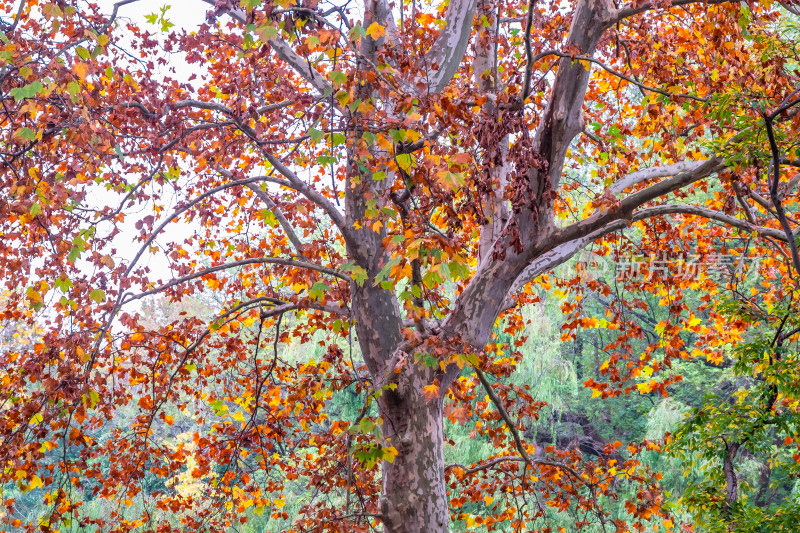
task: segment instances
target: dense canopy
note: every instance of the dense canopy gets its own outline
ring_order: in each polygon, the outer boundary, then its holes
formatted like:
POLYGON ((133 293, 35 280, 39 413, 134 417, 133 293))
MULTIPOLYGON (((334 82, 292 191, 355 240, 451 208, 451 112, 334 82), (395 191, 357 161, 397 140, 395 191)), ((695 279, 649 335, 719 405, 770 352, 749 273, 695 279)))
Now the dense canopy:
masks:
POLYGON ((0 274, 4 283, 0 312, 0 488, 3 529, 64 531, 329 531, 445 532, 451 529, 513 531, 791 531, 797 522, 800 376, 798 356, 798 184, 800 180, 800 9, 794 1, 648 0, 396 0, 194 0, 138 18, 138 0, 100 4, 54 0, 0 0, 0 274), (598 413, 637 411, 671 413, 671 425, 630 431, 598 413), (664 490, 662 477, 680 464, 689 472, 673 495, 664 490), (182 23, 187 10, 207 12, 198 28, 182 23), (583 390, 555 389, 570 380, 583 390))

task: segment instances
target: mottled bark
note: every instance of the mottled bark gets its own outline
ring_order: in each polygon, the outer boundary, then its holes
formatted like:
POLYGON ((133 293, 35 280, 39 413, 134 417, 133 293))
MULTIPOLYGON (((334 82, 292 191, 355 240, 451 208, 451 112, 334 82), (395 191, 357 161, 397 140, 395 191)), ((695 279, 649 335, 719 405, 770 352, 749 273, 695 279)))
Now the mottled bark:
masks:
MULTIPOLYGON (((484 158, 494 159, 490 163, 488 171, 488 179, 491 185, 491 191, 481 197, 481 208, 486 219, 481 231, 478 253, 478 263, 490 257, 494 244, 500 237, 509 219, 509 203, 505 196, 510 168, 508 163, 509 135, 503 135, 492 149, 497 150, 494 154, 483 154, 484 158)), ((494 120, 496 110, 495 95, 498 88, 497 57, 497 36, 498 20, 494 3, 487 0, 479 0, 476 15, 479 20, 487 20, 486 24, 480 26, 475 39, 475 54, 473 62, 473 73, 476 86, 479 91, 489 96, 483 105, 483 111, 488 120, 494 120)))
POLYGON ((398 453, 393 462, 383 461, 383 494, 380 505, 385 531, 389 533, 444 533, 449 531, 449 507, 444 477, 442 400, 438 397, 428 401, 423 394, 423 389, 434 377, 432 372, 407 360, 398 374, 390 369, 390 380, 398 387, 384 392, 379 401, 381 415, 384 419, 383 429, 386 440, 397 449, 398 453))

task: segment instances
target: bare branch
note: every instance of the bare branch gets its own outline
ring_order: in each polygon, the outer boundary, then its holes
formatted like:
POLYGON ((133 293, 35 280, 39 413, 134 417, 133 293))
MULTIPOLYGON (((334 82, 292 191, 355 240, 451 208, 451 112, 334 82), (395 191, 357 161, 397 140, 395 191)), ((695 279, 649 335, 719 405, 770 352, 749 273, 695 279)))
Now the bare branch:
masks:
POLYGON ((519 102, 524 105, 525 101, 529 94, 530 90, 530 85, 533 68, 535 63, 531 46, 531 37, 533 10, 536 0, 529 0, 528 7, 528 12, 526 17, 525 34, 524 42, 527 61, 523 84, 523 91, 519 102))
POLYGON ((504 407, 501 400, 498 396, 482 371, 476 366, 472 366, 485 390, 497 409, 504 422, 511 433, 517 449, 523 459, 526 463, 531 464, 531 460, 524 445, 523 444, 515 423, 511 419, 504 407))
POLYGON ((737 218, 718 211, 699 206, 675 204, 667 204, 646 208, 639 211, 631 218, 633 222, 639 221, 656 216, 672 214, 681 214, 701 217, 720 222, 726 225, 740 229, 749 232, 755 232, 761 236, 773 238, 785 242, 790 241, 785 233, 778 229, 755 225, 746 220, 737 218))
POLYGON ((503 309, 507 310, 517 305, 510 297, 532 280, 566 262, 591 243, 612 232, 626 229, 630 223, 640 221, 657 216, 680 214, 701 217, 749 232, 755 232, 762 236, 788 242, 785 233, 775 228, 760 226, 724 213, 699 206, 678 204, 667 204, 638 210, 630 219, 618 219, 600 228, 585 236, 559 245, 535 259, 518 277, 514 282, 509 291, 509 297, 504 303, 503 309))
POLYGON ((284 40, 275 38, 268 41, 269 44, 281 60, 285 62, 317 90, 324 95, 333 88, 328 81, 318 72, 311 66, 307 60, 295 52, 289 44, 284 40))
POLYGON ((568 58, 572 61, 586 61, 597 65, 607 72, 632 84, 643 90, 655 93, 672 98, 682 98, 694 100, 700 102, 707 102, 709 98, 698 97, 693 95, 680 93, 671 93, 665 90, 655 87, 649 86, 637 80, 618 71, 599 60, 592 57, 564 53, 557 50, 548 50, 535 56, 533 62, 537 61, 544 57, 551 55, 557 56, 563 58, 568 58))
POLYGON ((498 397, 493 388, 482 371, 478 367, 473 366, 480 381, 488 395, 498 411, 506 426, 511 433, 517 449, 521 456, 521 460, 530 465, 542 465, 555 467, 564 470, 581 483, 591 488, 593 484, 585 479, 576 471, 572 468, 564 464, 555 462, 531 459, 523 443, 518 430, 505 409, 500 398, 498 397))
POLYGON ((631 218, 636 209, 648 202, 668 194, 706 177, 726 167, 721 158, 713 157, 696 165, 687 165, 688 169, 679 173, 671 178, 666 179, 627 196, 621 200, 615 209, 597 211, 585 219, 558 231, 553 246, 568 242, 590 234, 616 220, 631 218))
MULTIPOLYGON (((188 107, 210 110, 221 112, 230 116, 236 116, 234 110, 222 104, 189 99, 176 102, 168 106, 172 109, 178 109, 188 107)), ((291 106, 295 101, 288 99, 283 100, 283 101, 261 107, 255 110, 259 114, 261 114, 291 106)))
POLYGON ((504 462, 524 462, 524 458, 517 456, 504 456, 492 459, 484 463, 471 468, 465 468, 464 466, 457 464, 450 464, 445 467, 445 471, 457 468, 463 470, 464 475, 470 475, 493 467, 504 462))
POLYGON ((266 181, 261 177, 257 177, 238 180, 229 182, 213 188, 191 200, 181 207, 177 209, 155 229, 140 248, 127 268, 125 272, 125 276, 129 276, 135 266, 138 262, 142 255, 149 247, 155 239, 163 230, 167 225, 175 220, 186 211, 203 200, 223 190, 238 186, 242 186, 260 181, 266 181))

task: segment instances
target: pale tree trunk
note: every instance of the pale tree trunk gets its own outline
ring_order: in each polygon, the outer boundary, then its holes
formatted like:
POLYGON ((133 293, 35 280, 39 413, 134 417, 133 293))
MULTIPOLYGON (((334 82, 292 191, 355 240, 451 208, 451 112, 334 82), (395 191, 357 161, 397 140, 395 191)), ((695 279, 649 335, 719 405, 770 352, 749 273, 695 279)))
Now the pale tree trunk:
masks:
POLYGON ((411 366, 404 369, 397 379, 397 389, 385 391, 380 399, 381 415, 384 419, 383 429, 385 439, 399 451, 392 463, 383 461, 383 488, 380 509, 386 533, 445 533, 449 531, 449 505, 444 477, 442 399, 437 397, 427 402, 422 390, 431 374, 411 366))

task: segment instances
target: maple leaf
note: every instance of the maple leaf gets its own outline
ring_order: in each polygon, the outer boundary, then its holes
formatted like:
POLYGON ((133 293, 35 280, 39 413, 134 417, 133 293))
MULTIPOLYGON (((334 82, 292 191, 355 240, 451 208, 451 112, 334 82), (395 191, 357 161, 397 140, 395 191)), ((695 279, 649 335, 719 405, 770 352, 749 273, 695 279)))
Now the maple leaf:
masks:
POLYGON ((430 384, 423 387, 423 394, 426 400, 429 401, 439 398, 440 388, 438 384, 430 384))
POLYGON ((366 30, 366 34, 372 38, 372 39, 377 40, 384 36, 385 28, 381 25, 376 22, 372 22, 366 30))

